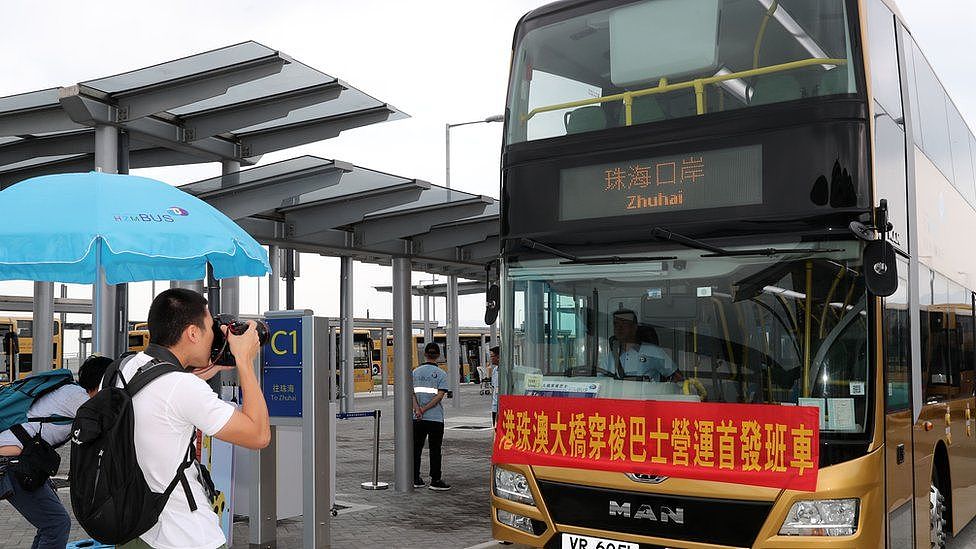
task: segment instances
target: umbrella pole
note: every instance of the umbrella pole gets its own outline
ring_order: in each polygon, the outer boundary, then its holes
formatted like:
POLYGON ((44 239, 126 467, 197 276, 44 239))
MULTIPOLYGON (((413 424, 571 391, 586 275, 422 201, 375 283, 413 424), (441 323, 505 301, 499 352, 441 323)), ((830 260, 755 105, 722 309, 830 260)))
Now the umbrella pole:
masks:
POLYGON ((115 326, 113 314, 116 299, 114 286, 107 284, 103 267, 103 250, 104 244, 103 239, 99 237, 96 242, 96 274, 93 293, 92 352, 112 358, 116 355, 114 346, 115 326))

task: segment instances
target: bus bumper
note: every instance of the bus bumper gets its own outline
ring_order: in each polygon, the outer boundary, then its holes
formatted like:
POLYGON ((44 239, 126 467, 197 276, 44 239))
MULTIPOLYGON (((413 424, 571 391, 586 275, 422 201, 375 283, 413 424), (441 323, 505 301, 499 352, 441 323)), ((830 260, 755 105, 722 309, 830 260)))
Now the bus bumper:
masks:
POLYGON ((669 479, 657 484, 638 483, 619 473, 504 464, 500 466, 526 475, 536 505, 518 503, 497 497, 492 489, 492 531, 494 539, 548 549, 562 549, 563 533, 639 544, 640 549, 722 549, 748 547, 756 549, 785 549, 830 548, 859 549, 885 547, 884 451, 882 447, 860 458, 819 470, 817 492, 804 492, 740 486, 722 483, 669 479), (859 500, 857 530, 852 536, 781 536, 778 532, 794 503, 805 500, 855 498, 859 500), (620 516, 619 505, 635 496, 651 502, 649 515, 653 516, 655 496, 672 501, 682 498, 688 503, 683 520, 698 524, 685 524, 683 536, 641 535, 639 526, 609 527, 623 519, 637 520, 620 516), (750 505, 765 506, 768 511, 743 538, 743 531, 748 529, 747 521, 736 522, 736 513, 750 505), (555 522, 553 516, 568 516, 559 508, 568 504, 575 508, 574 521, 555 522), (499 518, 500 511, 503 519, 518 515, 522 530, 503 523, 499 518), (706 510, 695 511, 694 505, 705 500, 714 505, 706 510), (731 519, 740 536, 737 540, 725 526, 731 519), (614 517, 610 506, 611 497, 618 506, 614 517))

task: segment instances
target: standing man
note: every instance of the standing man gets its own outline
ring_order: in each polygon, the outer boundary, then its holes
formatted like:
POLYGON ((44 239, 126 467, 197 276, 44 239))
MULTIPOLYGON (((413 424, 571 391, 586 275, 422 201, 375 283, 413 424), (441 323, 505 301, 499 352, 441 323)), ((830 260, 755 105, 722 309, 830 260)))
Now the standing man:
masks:
POLYGON ((413 425, 414 437, 414 488, 421 488, 426 485, 420 473, 422 452, 426 439, 429 439, 430 479, 429 490, 446 491, 452 487, 442 480, 441 460, 442 456, 441 452, 444 430, 444 412, 441 402, 448 390, 447 374, 435 364, 441 353, 436 343, 430 342, 424 347, 424 354, 426 361, 413 371, 414 397, 413 401, 414 419, 413 425))
MULTIPOLYGON (((25 489, 8 466, 21 455, 24 443, 10 430, 0 432, 0 499, 6 499, 37 531, 30 549, 64 549, 68 541, 71 520, 49 480, 33 491, 25 489)), ((64 417, 73 419, 79 407, 98 391, 104 372, 112 360, 106 357, 91 356, 79 368, 78 383, 65 385, 37 399, 28 410, 28 418, 64 417)), ((68 441, 71 434, 71 423, 60 425, 56 423, 42 424, 29 422, 20 425, 27 437, 33 438, 40 432, 42 440, 54 449, 68 441)), ((22 459, 30 459, 26 454, 22 459)))
MULTIPOLYGON (((270 443, 270 425, 268 411, 253 367, 260 345, 254 322, 249 320, 247 332, 235 336, 221 325, 237 366, 218 366, 211 363, 214 321, 205 298, 193 290, 174 288, 161 293, 152 301, 148 316, 150 343, 144 351, 132 356, 119 366, 121 377, 128 381, 154 359, 184 368, 197 375, 174 373, 161 376, 139 391, 132 399, 134 419, 134 445, 137 459, 149 488, 162 493, 173 479, 187 452, 187 442, 196 429, 224 441, 251 449, 262 449, 270 443), (219 398, 206 382, 220 371, 234 369, 238 372, 243 402, 240 410, 219 398)), ((225 547, 226 541, 217 516, 211 508, 203 485, 192 467, 186 470, 184 488, 173 491, 153 527, 136 539, 121 545, 118 549, 215 549, 225 547), (196 504, 191 507, 188 492, 196 504)))
POLYGON ((492 391, 492 424, 495 425, 497 420, 498 406, 498 382, 499 376, 498 372, 500 357, 500 346, 494 346, 489 349, 490 355, 490 376, 492 391))
POLYGON ((6 381, 13 382, 18 378, 14 363, 16 359, 16 355, 19 354, 19 339, 17 333, 13 331, 7 331, 3 337, 3 353, 5 356, 4 363, 4 367, 7 372, 6 381))

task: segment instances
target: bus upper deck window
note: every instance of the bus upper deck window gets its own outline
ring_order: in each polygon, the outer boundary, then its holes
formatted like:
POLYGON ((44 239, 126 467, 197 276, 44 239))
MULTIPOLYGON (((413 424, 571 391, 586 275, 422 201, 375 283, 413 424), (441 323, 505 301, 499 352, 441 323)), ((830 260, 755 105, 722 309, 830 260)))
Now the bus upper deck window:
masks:
POLYGON ((718 70, 719 0, 699 0, 693 3, 682 0, 657 0, 656 2, 636 4, 613 11, 610 15, 610 73, 613 84, 621 87, 655 81, 662 77, 674 77, 718 70))

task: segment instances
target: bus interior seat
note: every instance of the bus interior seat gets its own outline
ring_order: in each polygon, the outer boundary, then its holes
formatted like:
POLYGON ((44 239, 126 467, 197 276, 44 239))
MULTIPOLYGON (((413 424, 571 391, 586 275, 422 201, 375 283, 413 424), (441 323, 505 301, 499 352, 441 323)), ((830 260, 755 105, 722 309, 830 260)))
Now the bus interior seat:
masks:
POLYGON ((762 105, 799 99, 802 97, 801 88, 797 79, 793 75, 773 74, 764 76, 758 77, 754 88, 750 103, 752 105, 762 105))
POLYGON ((564 116, 564 122, 567 134, 574 134, 605 129, 607 126, 606 116, 603 108, 598 105, 580 107, 568 112, 564 116))
MULTIPOLYGON (((662 107, 657 97, 649 95, 634 98, 632 104, 632 125, 649 123, 664 120, 667 116, 662 107)), ((626 125, 626 115, 625 108, 621 107, 619 113, 619 120, 620 126, 626 125)))
POLYGON ((679 118, 697 116, 697 97, 693 90, 686 89, 673 92, 667 94, 669 113, 671 118, 679 118))

